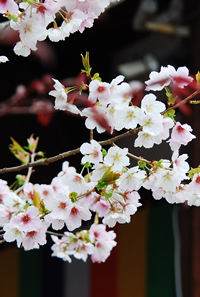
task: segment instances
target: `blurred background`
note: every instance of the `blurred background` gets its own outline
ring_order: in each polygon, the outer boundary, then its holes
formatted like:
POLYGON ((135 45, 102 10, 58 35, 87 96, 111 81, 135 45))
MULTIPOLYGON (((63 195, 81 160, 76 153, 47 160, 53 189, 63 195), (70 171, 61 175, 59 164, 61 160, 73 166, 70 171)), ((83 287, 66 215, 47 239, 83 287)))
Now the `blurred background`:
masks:
MULTIPOLYGON (((9 151, 7 146, 11 143, 10 136, 25 147, 27 138, 33 133, 40 138, 38 149, 45 152, 47 158, 78 147, 84 142, 89 142, 89 131, 85 128, 84 119, 72 116, 64 112, 56 112, 53 108, 54 99, 47 94, 53 87, 52 77, 62 81, 67 86, 80 82, 81 54, 89 53, 93 73, 98 72, 104 81, 109 82, 119 74, 123 74, 127 82, 134 80, 146 81, 152 70, 160 71, 160 66, 174 65, 174 67, 187 66, 192 74, 196 74, 200 67, 200 4, 198 0, 173 0, 169 1, 149 0, 121 0, 112 6, 94 22, 94 26, 81 34, 76 32, 64 41, 53 43, 47 40, 38 44, 38 51, 25 58, 14 55, 13 48, 18 38, 14 31, 0 31, 0 55, 6 55, 11 61, 1 65, 0 128, 0 168, 15 166, 20 164, 9 151)), ((200 212, 198 208, 184 205, 170 205, 165 200, 154 201, 149 192, 142 189, 140 193, 142 206, 132 218, 131 224, 115 226, 118 243, 105 263, 92 265, 90 259, 85 263, 80 260, 73 259, 71 265, 51 256, 52 241, 48 237, 48 244, 40 249, 27 252, 17 248, 15 244, 0 244, 0 297, 45 297, 49 296, 64 297, 167 297, 200 297, 200 212)), ((171 157, 168 145, 161 145, 149 150, 139 150, 133 147, 134 136, 117 142, 120 147, 128 147, 130 152, 150 160, 171 157)), ((31 179, 33 183, 48 184, 61 171, 62 160, 47 166, 36 167, 31 179)), ((199 106, 177 109, 177 118, 183 123, 187 122, 194 128, 193 133, 200 139, 199 106)), ((188 153, 191 167, 197 167, 200 163, 200 141, 195 139, 182 153, 188 153)), ((76 167, 79 173, 81 156, 77 155, 69 158, 70 165, 76 167)), ((7 180, 10 186, 14 181, 16 173, 2 174, 0 178, 7 180)), ((101 140, 109 138, 109 134, 99 135, 94 131, 94 139, 101 140)), ((159 91, 158 96, 159 100, 166 102, 165 94, 159 91)), ((89 228, 89 224, 85 223, 82 228, 89 228)), ((23 170, 20 174, 27 174, 23 170)))

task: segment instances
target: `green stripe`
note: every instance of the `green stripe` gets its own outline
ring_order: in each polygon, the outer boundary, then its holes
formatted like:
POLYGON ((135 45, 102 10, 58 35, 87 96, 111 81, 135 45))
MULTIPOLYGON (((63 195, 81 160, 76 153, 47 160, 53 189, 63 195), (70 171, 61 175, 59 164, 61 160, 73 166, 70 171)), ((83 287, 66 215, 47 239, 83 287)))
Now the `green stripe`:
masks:
POLYGON ((19 296, 22 297, 39 297, 41 296, 40 287, 40 271, 41 267, 40 262, 40 250, 37 250, 25 251, 22 249, 20 249, 20 255, 19 280, 19 287, 20 292, 19 296))
POLYGON ((174 243, 172 223, 172 215, 173 205, 169 204, 165 201, 160 201, 153 207, 149 213, 148 224, 148 230, 147 234, 148 238, 147 243, 147 297, 170 297, 174 296, 174 243))

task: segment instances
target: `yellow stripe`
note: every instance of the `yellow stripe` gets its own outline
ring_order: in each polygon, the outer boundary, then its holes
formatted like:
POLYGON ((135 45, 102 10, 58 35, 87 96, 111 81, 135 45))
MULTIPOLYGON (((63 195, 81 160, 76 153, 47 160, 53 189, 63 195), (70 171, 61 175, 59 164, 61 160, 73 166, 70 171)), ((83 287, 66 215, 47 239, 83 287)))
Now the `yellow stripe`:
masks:
POLYGON ((131 217, 131 223, 125 224, 120 225, 119 230, 118 244, 119 244, 119 283, 118 297, 146 297, 146 260, 147 254, 146 249, 147 233, 147 219, 148 207, 144 207, 136 211, 138 212, 131 217))
POLYGON ((19 282, 18 275, 19 271, 18 266, 19 268, 18 257, 18 249, 16 246, 5 243, 4 246, 1 247, 0 252, 0 282, 1 280, 0 287, 0 296, 3 297, 19 297, 19 282))

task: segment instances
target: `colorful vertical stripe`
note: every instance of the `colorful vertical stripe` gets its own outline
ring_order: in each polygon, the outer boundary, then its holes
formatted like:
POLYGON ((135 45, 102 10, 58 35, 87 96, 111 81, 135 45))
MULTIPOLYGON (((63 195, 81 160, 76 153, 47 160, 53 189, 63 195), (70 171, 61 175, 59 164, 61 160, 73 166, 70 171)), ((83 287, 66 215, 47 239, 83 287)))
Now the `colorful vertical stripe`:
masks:
POLYGON ((130 224, 117 224, 115 228, 117 235, 117 246, 112 250, 111 255, 106 262, 101 264, 88 262, 86 263, 73 259, 71 264, 64 262, 60 259, 51 256, 51 242, 48 247, 43 247, 39 250, 34 250, 26 252, 22 249, 18 249, 14 244, 6 244, 1 246, 0 253, 0 277, 1 281, 0 290, 0 297, 44 297, 52 295, 62 297, 77 297, 77 292, 82 292, 81 296, 92 297, 168 297, 175 296, 174 265, 174 244, 172 218, 173 206, 164 201, 159 201, 153 206, 147 205, 139 209, 136 214, 132 216, 130 224))
POLYGON ((92 273, 91 280, 92 280, 90 297, 108 296, 119 297, 168 297, 174 296, 175 289, 174 274, 174 244, 172 218, 173 205, 169 204, 163 200, 159 202, 154 206, 147 206, 139 209, 137 213, 133 215, 129 224, 117 224, 117 235, 118 247, 113 249, 111 256, 105 264, 92 264, 92 273))

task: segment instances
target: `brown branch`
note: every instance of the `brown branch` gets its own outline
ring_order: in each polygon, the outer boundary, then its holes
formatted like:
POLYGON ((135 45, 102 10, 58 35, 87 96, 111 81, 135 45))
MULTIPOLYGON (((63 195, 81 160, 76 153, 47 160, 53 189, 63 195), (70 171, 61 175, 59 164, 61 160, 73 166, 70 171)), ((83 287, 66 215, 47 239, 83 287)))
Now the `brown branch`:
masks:
POLYGON ((22 165, 8 168, 5 168, 0 170, 0 174, 2 174, 10 172, 20 171, 24 169, 28 169, 30 167, 34 167, 42 165, 47 165, 49 164, 57 161, 68 157, 72 155, 76 154, 80 152, 80 150, 79 148, 71 151, 65 152, 53 157, 42 159, 37 161, 22 165))
POLYGON ((51 235, 58 236, 62 236, 63 238, 63 236, 67 237, 71 237, 68 235, 59 233, 48 231, 46 231, 46 233, 51 235))
MULTIPOLYGON (((67 152, 65 152, 60 154, 49 158, 47 158, 33 162, 26 164, 18 166, 7 168, 0 169, 0 174, 2 174, 12 172, 20 171, 24 169, 28 169, 30 167, 34 167, 44 165, 49 165, 49 164, 68 157, 75 154, 80 153, 80 149, 78 148, 67 152)), ((101 145, 110 145, 114 142, 120 139, 136 133, 142 130, 142 127, 140 127, 131 130, 123 134, 119 135, 107 140, 101 141, 98 143, 101 145)))
POLYGON ((146 163, 151 164, 152 162, 145 159, 141 157, 138 157, 130 153, 127 153, 128 156, 138 161, 141 161, 146 163))
MULTIPOLYGON (((53 157, 47 158, 33 162, 23 165, 8 168, 0 169, 0 174, 2 174, 12 172, 20 171, 24 169, 28 169, 30 167, 34 167, 43 165, 47 165, 49 164, 68 157, 75 154, 80 153, 80 149, 78 148, 71 151, 65 152, 53 157)), ((118 135, 110 139, 102 141, 99 142, 100 145, 111 145, 118 140, 137 133, 140 131, 142 131, 142 127, 138 127, 138 128, 133 129, 126 132, 120 135, 118 135)), ((197 95, 200 94, 200 90, 196 90, 196 91, 183 100, 178 103, 172 107, 170 107, 163 112, 162 114, 164 114, 170 110, 178 107, 182 104, 184 104, 191 99, 197 95)), ((150 161, 144 160, 147 163, 151 163, 150 161)), ((139 160, 143 160, 141 159, 139 158, 139 160)))
POLYGON ((170 107, 163 112, 162 111, 162 115, 168 112, 168 111, 176 108, 183 104, 187 103, 187 101, 188 101, 197 95, 200 94, 200 90, 196 90, 196 91, 187 97, 183 100, 179 102, 173 106, 170 107))

